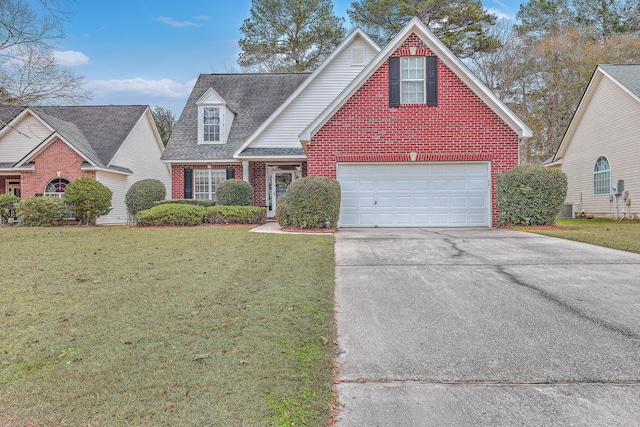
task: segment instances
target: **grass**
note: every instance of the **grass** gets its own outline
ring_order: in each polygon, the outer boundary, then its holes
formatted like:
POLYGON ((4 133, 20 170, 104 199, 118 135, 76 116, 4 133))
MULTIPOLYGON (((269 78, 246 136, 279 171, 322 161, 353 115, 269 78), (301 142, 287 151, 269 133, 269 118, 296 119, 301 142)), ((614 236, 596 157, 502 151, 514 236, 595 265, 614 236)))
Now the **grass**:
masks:
POLYGON ((326 236, 252 234, 244 227, 150 228, 22 228, 0 227, 0 238, 3 244, 0 314, 3 323, 0 338, 0 425, 72 426, 133 425, 319 425, 327 425, 331 416, 327 402, 331 402, 334 267, 333 238, 326 236))
POLYGON ((561 227, 566 227, 570 229, 542 229, 530 228, 526 230, 539 234, 571 240, 588 243, 600 246, 636 253, 640 253, 640 221, 618 221, 594 219, 572 219, 570 220, 558 220, 557 225, 561 227))

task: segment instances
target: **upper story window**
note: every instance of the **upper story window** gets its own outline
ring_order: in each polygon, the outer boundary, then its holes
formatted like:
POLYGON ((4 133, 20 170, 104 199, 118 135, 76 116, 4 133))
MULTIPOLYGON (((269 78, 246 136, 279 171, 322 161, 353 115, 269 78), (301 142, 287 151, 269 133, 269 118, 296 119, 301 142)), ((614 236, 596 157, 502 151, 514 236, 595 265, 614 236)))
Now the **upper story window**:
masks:
POLYGON ((401 68, 401 104, 423 104, 425 96, 425 57, 402 57, 400 62, 401 68))
POLYGON ((203 138, 204 142, 221 142, 221 116, 219 107, 205 107, 203 110, 203 138))
POLYGON ((597 160, 595 164, 594 171, 594 195, 610 194, 610 165, 608 159, 604 156, 600 156, 597 160))

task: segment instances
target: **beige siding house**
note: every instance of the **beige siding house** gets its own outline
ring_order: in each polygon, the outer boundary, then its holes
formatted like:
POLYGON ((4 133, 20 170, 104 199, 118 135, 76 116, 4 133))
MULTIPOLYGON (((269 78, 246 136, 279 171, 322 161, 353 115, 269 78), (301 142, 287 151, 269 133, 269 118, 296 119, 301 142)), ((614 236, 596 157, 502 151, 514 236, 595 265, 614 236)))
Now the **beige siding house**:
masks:
POLYGON ((566 204, 571 206, 573 215, 584 213, 588 216, 621 218, 625 214, 640 215, 640 65, 632 64, 620 64, 618 65, 599 65, 596 69, 582 100, 558 150, 549 166, 560 167, 567 176, 568 184, 566 204), (625 204, 628 198, 630 205, 625 204))

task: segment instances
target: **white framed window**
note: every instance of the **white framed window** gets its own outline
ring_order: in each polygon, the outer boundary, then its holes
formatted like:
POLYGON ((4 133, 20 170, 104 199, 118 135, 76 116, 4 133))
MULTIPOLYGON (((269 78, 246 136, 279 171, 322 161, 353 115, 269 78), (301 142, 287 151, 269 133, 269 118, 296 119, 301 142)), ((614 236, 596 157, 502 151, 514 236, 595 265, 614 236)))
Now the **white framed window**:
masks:
POLYGON ((401 104, 425 104, 425 57, 417 56, 410 56, 408 57, 402 57, 400 61, 401 104))
POLYGON ((216 200, 216 191, 219 184, 226 180, 226 169, 194 169, 194 180, 193 195, 195 199, 216 200))
POLYGON ((597 160, 594 167, 594 195, 601 195, 610 193, 610 165, 608 159, 604 156, 600 156, 597 160))
POLYGON ((219 107, 203 107, 203 138, 204 142, 221 142, 221 113, 219 107))
POLYGON ((44 195, 47 196, 57 197, 59 198, 63 197, 65 189, 69 185, 69 181, 61 178, 56 178, 48 183, 44 191, 44 195))

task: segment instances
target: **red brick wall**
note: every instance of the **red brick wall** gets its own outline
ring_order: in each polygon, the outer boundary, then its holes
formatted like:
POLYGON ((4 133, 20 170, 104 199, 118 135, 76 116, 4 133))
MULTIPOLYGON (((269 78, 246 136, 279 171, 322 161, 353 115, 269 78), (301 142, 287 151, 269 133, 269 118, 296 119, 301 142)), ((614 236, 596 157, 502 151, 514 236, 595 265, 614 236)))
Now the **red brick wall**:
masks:
MULTIPOLYGON (((209 167, 207 165, 172 165, 172 186, 171 199, 180 199, 184 198, 184 169, 190 168, 191 169, 205 169, 209 167)), ((235 179, 243 179, 242 172, 242 164, 214 164, 210 166, 211 169, 226 169, 231 167, 235 169, 235 179)))
POLYGON ((60 173, 59 178, 65 179, 71 182, 79 178, 87 176, 95 179, 95 172, 91 171, 81 171, 81 164, 85 160, 66 144, 60 140, 56 140, 40 153, 34 160, 35 165, 33 172, 23 172, 21 176, 21 198, 33 197, 38 193, 44 193, 47 184, 58 177, 58 172, 60 173))
MULTIPOLYGON (((491 161, 492 181, 492 219, 495 226, 499 219, 495 191, 495 180, 498 174, 514 167, 518 162, 518 136, 453 73, 438 59, 438 105, 429 107, 425 105, 403 105, 399 107, 389 107, 388 90, 388 62, 384 63, 372 76, 316 134, 308 146, 308 175, 336 177, 336 162, 409 162, 409 152, 418 153, 418 161, 461 161, 482 160, 491 161)), ((434 55, 417 36, 411 35, 393 55, 409 55, 409 46, 417 46, 419 55, 434 55)))
POLYGON ((266 206, 266 162, 249 162, 249 182, 252 186, 254 190, 253 203, 254 206, 266 206))

